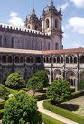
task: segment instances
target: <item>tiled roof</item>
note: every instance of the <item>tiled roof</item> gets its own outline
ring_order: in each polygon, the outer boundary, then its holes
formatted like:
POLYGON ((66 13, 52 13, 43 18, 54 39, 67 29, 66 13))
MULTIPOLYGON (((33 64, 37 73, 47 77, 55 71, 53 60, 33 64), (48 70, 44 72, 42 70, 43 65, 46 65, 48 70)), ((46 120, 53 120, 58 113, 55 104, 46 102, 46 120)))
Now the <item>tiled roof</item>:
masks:
POLYGON ((54 54, 52 55, 56 54, 58 55, 65 54, 73 54, 84 53, 84 48, 72 48, 70 49, 57 50, 53 50, 43 51, 43 54, 46 55, 51 55, 54 54))
POLYGON ((57 50, 52 50, 44 51, 32 50, 22 49, 8 48, 2 48, 1 46, 0 51, 0 53, 6 53, 19 54, 26 54, 39 55, 53 55, 58 54, 56 55, 67 54, 65 55, 70 54, 76 54, 80 53, 84 54, 84 48, 73 48, 69 49, 57 50))

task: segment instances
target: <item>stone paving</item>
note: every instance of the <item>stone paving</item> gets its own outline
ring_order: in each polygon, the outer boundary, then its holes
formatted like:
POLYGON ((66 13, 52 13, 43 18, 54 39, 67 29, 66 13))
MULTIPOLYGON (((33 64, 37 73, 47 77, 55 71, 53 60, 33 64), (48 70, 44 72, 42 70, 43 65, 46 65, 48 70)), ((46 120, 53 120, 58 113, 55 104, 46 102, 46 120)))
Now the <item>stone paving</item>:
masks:
POLYGON ((38 110, 44 114, 45 114, 52 117, 53 118, 58 120, 64 123, 65 124, 79 124, 71 120, 61 116, 50 111, 43 108, 42 103, 43 105, 43 101, 39 101, 38 103, 37 101, 38 110))

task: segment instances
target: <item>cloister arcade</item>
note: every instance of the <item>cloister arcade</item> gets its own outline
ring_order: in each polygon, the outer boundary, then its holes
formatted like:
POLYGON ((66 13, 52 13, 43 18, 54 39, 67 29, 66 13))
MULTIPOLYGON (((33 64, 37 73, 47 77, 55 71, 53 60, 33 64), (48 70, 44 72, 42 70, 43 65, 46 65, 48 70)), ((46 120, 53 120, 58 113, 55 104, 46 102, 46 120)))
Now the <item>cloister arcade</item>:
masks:
POLYGON ((32 74, 30 73, 32 73, 36 70, 44 68, 48 71, 48 76, 51 84, 52 80, 65 79, 69 81, 71 86, 74 87, 75 87, 76 90, 78 90, 78 82, 79 84, 80 80, 84 80, 84 55, 82 54, 67 55, 61 54, 63 55, 52 55, 54 54, 50 55, 51 54, 47 55, 40 55, 34 54, 36 55, 30 54, 0 54, 0 77, 2 77, 2 78, 8 74, 5 73, 9 73, 13 71, 22 70, 20 71, 24 74, 22 75, 29 77, 27 76, 32 74))

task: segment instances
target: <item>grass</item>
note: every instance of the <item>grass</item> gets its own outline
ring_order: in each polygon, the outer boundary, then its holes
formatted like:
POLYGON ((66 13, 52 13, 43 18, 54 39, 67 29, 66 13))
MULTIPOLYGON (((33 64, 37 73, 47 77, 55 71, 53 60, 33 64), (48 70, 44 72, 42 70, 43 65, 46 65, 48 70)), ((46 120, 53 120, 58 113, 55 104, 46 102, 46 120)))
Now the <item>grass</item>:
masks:
POLYGON ((80 124, 84 124, 84 117, 77 114, 75 114, 69 111, 54 105, 52 105, 50 101, 44 101, 43 103, 43 107, 46 109, 51 111, 62 116, 72 120, 73 121, 74 121, 80 124))
POLYGON ((63 123, 62 122, 55 119, 51 117, 44 114, 42 114, 42 119, 44 123, 45 124, 65 124, 63 123))

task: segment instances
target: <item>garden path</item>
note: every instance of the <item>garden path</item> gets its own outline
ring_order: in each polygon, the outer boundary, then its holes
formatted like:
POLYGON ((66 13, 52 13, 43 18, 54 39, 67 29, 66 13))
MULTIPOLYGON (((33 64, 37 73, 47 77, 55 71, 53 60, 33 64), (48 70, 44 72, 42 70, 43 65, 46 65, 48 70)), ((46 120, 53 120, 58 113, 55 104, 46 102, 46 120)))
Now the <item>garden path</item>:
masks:
POLYGON ((38 101, 37 103, 38 109, 40 112, 49 116, 62 122, 65 124, 78 124, 78 123, 66 118, 52 112, 43 108, 42 103, 43 105, 43 101, 38 101))

